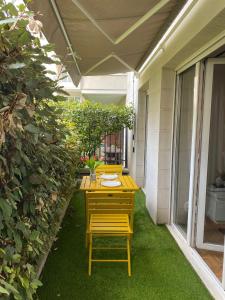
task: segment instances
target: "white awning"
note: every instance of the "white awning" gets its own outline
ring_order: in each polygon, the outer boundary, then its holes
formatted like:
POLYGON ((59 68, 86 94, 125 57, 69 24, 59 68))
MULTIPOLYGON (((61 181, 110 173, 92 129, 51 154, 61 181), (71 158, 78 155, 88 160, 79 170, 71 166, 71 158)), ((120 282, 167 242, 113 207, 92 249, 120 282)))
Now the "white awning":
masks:
POLYGON ((82 75, 102 75, 119 73, 137 70, 144 61, 170 24, 186 2, 185 0, 78 0, 33 0, 28 7, 36 13, 36 18, 40 20, 44 26, 43 31, 48 41, 55 44, 55 50, 66 67, 74 83, 78 85, 82 75))

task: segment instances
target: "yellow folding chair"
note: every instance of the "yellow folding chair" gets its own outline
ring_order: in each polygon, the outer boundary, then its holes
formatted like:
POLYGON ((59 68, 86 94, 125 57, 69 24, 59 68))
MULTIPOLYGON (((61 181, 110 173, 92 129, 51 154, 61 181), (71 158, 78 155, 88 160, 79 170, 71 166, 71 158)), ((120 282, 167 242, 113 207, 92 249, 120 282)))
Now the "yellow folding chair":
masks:
POLYGON ((86 196, 87 198, 88 220, 87 235, 89 242, 89 255, 88 274, 91 276, 92 262, 128 262, 128 275, 131 276, 131 259, 130 255, 131 249, 131 238, 133 231, 133 218, 134 196, 134 192, 113 192, 87 192, 86 196), (113 247, 103 248, 93 247, 93 239, 96 237, 126 237, 127 241, 126 244, 126 248, 122 247, 113 247), (93 258, 93 249, 126 249, 127 253, 127 259, 97 259, 93 258))
POLYGON ((101 165, 96 168, 96 174, 97 176, 103 173, 107 174, 111 174, 116 173, 119 175, 122 175, 123 167, 122 165, 101 165))

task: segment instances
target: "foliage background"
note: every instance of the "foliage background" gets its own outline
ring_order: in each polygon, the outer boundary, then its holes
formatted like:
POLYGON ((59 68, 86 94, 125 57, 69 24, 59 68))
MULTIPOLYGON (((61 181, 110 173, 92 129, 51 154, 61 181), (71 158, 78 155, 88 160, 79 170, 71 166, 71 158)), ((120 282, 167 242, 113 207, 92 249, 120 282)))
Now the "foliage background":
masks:
POLYGON ((118 105, 112 104, 108 105, 97 102, 95 103, 87 100, 80 103, 77 103, 75 107, 72 116, 73 123, 76 129, 77 138, 80 144, 80 150, 84 156, 86 155, 90 157, 95 154, 96 151, 100 146, 103 140, 107 135, 119 132, 124 128, 132 129, 134 122, 135 115, 134 110, 132 106, 118 105))
POLYGON ((46 246, 55 233, 56 224, 61 211, 67 200, 70 188, 74 183, 74 173, 79 157, 76 147, 68 147, 65 142, 68 131, 65 124, 59 122, 60 108, 49 105, 49 100, 56 102, 60 99, 54 95, 59 90, 58 83, 50 78, 49 74, 44 65, 56 62, 54 57, 49 58, 49 52, 53 49, 52 45, 41 46, 39 37, 32 35, 28 29, 28 25, 36 23, 26 11, 24 5, 15 6, 11 3, 0 0, 0 149, 0 299, 35 299, 35 292, 40 283, 37 279, 35 267, 39 257, 46 250, 46 246))

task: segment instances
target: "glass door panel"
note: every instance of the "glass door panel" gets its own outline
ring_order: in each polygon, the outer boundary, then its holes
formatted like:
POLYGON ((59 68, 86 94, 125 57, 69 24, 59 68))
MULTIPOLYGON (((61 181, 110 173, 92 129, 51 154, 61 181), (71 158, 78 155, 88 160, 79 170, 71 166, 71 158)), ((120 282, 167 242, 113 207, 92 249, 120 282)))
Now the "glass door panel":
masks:
POLYGON ((196 249, 206 263, 218 279, 222 281, 222 285, 225 289, 224 243, 225 225, 225 59, 223 58, 207 59, 205 72, 203 122, 202 129, 201 154, 199 180, 199 189, 197 214, 196 235, 196 249))
POLYGON ((198 248, 223 252, 225 228, 225 59, 209 59, 206 66, 206 74, 204 100, 203 130, 202 137, 201 165, 200 170, 199 198, 198 209, 197 236, 196 243, 198 248))
POLYGON ((177 125, 176 123, 177 131, 176 138, 175 177, 176 175, 175 181, 174 208, 174 214, 173 219, 175 224, 179 226, 179 227, 186 236, 187 232, 188 219, 189 197, 190 174, 191 162, 192 139, 193 125, 193 105, 194 87, 195 69, 195 65, 184 72, 179 75, 179 90, 178 101, 177 105, 179 105, 178 116, 177 125))

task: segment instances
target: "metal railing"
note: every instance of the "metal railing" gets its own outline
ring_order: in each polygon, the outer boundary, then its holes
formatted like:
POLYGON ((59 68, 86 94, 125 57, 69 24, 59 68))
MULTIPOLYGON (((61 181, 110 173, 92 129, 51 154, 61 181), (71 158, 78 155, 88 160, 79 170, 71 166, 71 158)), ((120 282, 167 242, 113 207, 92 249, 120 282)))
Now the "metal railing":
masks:
POLYGON ((126 128, 121 131, 120 132, 107 135, 103 138, 103 141, 99 149, 97 149, 95 154, 105 162, 105 164, 122 164, 126 169, 127 167, 127 130, 126 128))

